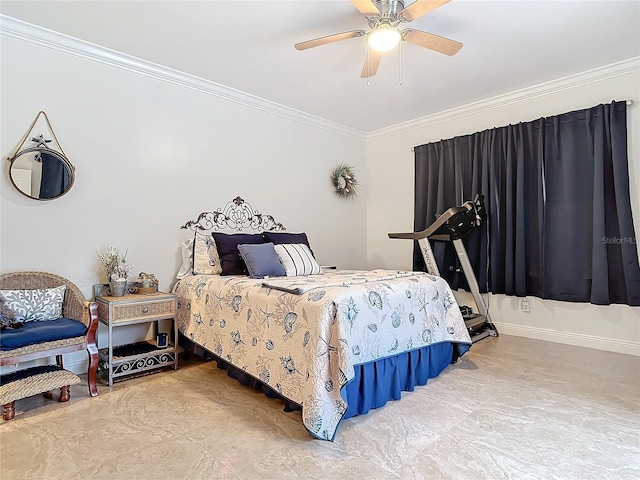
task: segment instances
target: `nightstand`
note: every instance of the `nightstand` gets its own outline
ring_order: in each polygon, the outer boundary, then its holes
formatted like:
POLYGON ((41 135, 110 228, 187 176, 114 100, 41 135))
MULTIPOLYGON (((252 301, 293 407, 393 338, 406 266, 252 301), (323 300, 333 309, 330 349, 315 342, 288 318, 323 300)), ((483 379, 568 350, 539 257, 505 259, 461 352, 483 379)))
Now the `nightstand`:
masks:
POLYGON ((176 310, 176 296, 168 293, 158 292, 146 295, 130 294, 119 297, 100 295, 94 298, 98 305, 98 311, 99 321, 108 327, 107 339, 108 347, 99 349, 100 362, 99 368, 108 378, 109 386, 113 385, 114 379, 166 366, 173 366, 174 370, 178 368, 177 331, 175 318, 176 310), (147 324, 153 324, 154 339, 135 343, 113 346, 113 330, 126 325, 147 324), (166 346, 160 348, 156 342, 159 334, 158 325, 159 320, 171 320, 171 332, 166 333, 169 340, 166 346))

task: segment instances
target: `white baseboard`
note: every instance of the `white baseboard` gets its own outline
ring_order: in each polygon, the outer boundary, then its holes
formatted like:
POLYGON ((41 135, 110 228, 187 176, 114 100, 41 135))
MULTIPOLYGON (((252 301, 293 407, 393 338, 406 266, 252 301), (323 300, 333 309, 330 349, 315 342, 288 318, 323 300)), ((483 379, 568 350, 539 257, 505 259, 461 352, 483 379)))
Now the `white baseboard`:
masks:
POLYGON ((64 358, 64 368, 69 371, 78 375, 86 374, 88 369, 89 363, 88 365, 88 360, 80 360, 70 361, 64 358))
POLYGON ((640 344, 621 340, 600 337, 577 333, 560 331, 505 323, 494 322, 499 332, 503 334, 523 337, 570 345, 602 350, 631 355, 640 356, 640 344))

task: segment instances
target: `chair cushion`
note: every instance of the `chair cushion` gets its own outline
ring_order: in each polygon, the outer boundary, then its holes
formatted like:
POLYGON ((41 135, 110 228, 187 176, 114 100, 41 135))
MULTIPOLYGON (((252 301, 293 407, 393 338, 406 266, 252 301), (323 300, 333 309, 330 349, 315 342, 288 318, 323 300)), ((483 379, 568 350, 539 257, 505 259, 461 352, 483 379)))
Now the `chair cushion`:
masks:
POLYGON ((86 334, 87 328, 82 322, 66 318, 60 318, 55 320, 39 322, 25 322, 21 328, 13 330, 6 329, 0 333, 0 350, 5 351, 12 350, 34 344, 47 342, 82 336, 86 334))

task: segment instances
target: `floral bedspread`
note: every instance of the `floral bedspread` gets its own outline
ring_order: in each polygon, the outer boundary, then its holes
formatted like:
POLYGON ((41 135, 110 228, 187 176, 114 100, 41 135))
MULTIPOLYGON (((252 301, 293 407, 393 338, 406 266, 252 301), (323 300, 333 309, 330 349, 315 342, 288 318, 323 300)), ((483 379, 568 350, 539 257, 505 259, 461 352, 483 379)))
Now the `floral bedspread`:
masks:
POLYGON ((285 397, 301 405, 303 424, 315 437, 331 440, 347 407, 339 391, 354 377, 354 366, 445 341, 471 344, 470 338, 456 302, 448 285, 443 279, 425 273, 383 270, 365 271, 338 270, 308 277, 279 277, 265 280, 234 276, 195 275, 180 280, 173 289, 178 298, 177 318, 180 331, 194 342, 265 383, 285 397))

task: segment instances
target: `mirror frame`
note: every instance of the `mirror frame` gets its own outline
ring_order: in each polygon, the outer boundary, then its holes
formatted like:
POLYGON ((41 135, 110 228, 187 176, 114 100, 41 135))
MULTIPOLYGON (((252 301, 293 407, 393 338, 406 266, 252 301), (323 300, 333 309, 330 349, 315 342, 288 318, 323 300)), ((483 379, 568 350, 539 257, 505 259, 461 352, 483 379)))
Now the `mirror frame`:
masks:
POLYGON ((24 196, 31 199, 41 201, 48 201, 57 199, 63 196, 69 192, 73 185, 75 180, 75 168, 63 153, 49 148, 45 146, 43 147, 37 146, 35 147, 30 147, 16 152, 14 156, 8 159, 10 161, 9 170, 9 177, 14 189, 24 196), (15 182, 11 171, 15 161, 21 156, 30 153, 39 153, 37 152, 49 154, 62 162, 69 172, 69 182, 65 190, 59 196, 48 198, 40 198, 29 195, 20 189, 15 182))

